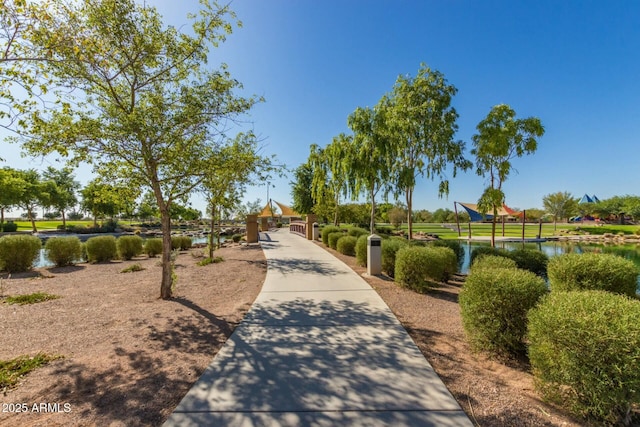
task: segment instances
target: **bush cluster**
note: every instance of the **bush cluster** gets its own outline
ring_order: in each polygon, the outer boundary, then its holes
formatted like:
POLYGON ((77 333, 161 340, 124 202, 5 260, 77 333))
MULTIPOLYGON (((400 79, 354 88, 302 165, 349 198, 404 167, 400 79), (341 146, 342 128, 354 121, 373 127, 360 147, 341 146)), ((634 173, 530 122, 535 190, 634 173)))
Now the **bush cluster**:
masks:
POLYGON ((459 241, 455 240, 449 240, 440 239, 438 240, 434 240, 430 242, 430 245, 437 247, 447 247, 453 250, 456 256, 457 260, 459 266, 461 266, 464 260, 465 252, 464 248, 459 241))
POLYGON ((355 248, 357 241, 357 237, 349 235, 344 235, 338 239, 336 246, 336 250, 342 254, 350 256, 355 256, 355 248))
POLYGON ((117 258, 117 251, 116 238, 111 235, 106 236, 98 236, 90 238, 86 241, 85 245, 87 253, 88 262, 105 262, 113 260, 117 258))
POLYGON ((368 235, 362 235, 357 238, 355 249, 356 263, 361 266, 367 266, 367 253, 368 235))
POLYGON ((330 233, 328 236, 328 246, 333 249, 337 249, 337 243, 340 238, 346 235, 343 231, 337 231, 330 233))
POLYGON ((390 277, 395 277, 396 260, 396 256, 399 249, 407 245, 406 241, 404 239, 392 238, 384 239, 381 244, 381 267, 382 271, 390 277))
POLYGON ((640 404, 640 370, 637 365, 640 360, 640 301, 604 291, 553 292, 531 311, 529 317, 529 355, 537 387, 545 398, 562 404, 576 414, 594 418, 603 423, 628 425, 631 408, 640 404))
POLYGON ((350 236, 358 237, 362 235, 369 235, 369 231, 363 228, 357 227, 352 227, 348 229, 347 234, 350 236))
POLYGON ((79 238, 72 236, 67 237, 56 237, 48 239, 45 244, 45 258, 59 267, 71 265, 75 262, 80 261, 83 257, 83 246, 79 238))
POLYGON ((191 237, 182 235, 183 236, 172 236, 171 238, 171 242, 172 250, 177 250, 175 249, 183 250, 187 250, 191 248, 192 246, 192 241, 191 237))
POLYGON ((28 271, 32 268, 35 261, 38 258, 42 244, 41 240, 37 237, 30 235, 9 235, 0 237, 0 270, 5 270, 10 273, 24 272, 28 271))
POLYGON ((591 290, 603 290, 623 294, 630 296, 635 296, 637 287, 638 270, 633 262, 618 256, 609 254, 588 253, 578 254, 571 253, 558 256, 551 259, 548 264, 548 273, 551 291, 591 290))
POLYGON ((507 251, 502 249, 495 248, 490 246, 480 246, 475 248, 471 251, 470 258, 470 265, 474 265, 473 264, 476 258, 482 255, 490 255, 507 257, 507 251))
POLYGON ((321 235, 322 241, 325 246, 329 246, 329 243, 328 238, 331 233, 339 231, 340 229, 339 227, 331 225, 327 225, 321 229, 321 235))
POLYGON ((513 259, 502 256, 494 255, 481 255, 476 257, 473 263, 470 268, 471 273, 477 270, 484 269, 506 268, 517 269, 517 264, 513 259))
MULTIPOLYGON (((464 329, 472 346, 477 350, 485 350, 493 353, 505 355, 522 353, 525 348, 524 339, 527 329, 527 313, 547 291, 546 282, 531 272, 511 267, 513 268, 474 268, 467 278, 459 297, 459 301, 464 329)), ((478 264, 494 262, 496 256, 485 256, 478 260, 478 264)))
POLYGON ((425 247, 410 245, 405 245, 398 250, 396 254, 394 277, 395 275, 395 281, 401 285, 419 292, 425 292, 437 285, 440 282, 446 280, 449 276, 457 270, 457 260, 455 254, 452 249, 445 247, 425 247))
POLYGON ((163 249, 163 244, 161 238, 150 238, 145 241, 143 251, 146 255, 150 257, 154 257, 162 253, 163 249))
POLYGON ((547 273, 547 267, 549 259, 547 255, 540 251, 533 249, 518 249, 507 253, 510 258, 514 260, 519 268, 530 271, 539 276, 546 277, 547 273))
MULTIPOLYGON (((242 234, 233 234, 232 237, 232 241, 235 243, 239 243, 241 240, 243 236, 242 234)), ((280 222, 279 224, 281 224, 280 222)))
POLYGON ((143 240, 140 236, 134 235, 128 235, 119 237, 116 242, 117 246, 117 250, 119 255, 121 259, 125 260, 129 260, 143 253, 143 240))
POLYGON ((0 231, 7 232, 16 232, 18 227, 19 226, 15 223, 11 221, 9 221, 2 224, 0 224, 2 226, 0 230, 0 231))

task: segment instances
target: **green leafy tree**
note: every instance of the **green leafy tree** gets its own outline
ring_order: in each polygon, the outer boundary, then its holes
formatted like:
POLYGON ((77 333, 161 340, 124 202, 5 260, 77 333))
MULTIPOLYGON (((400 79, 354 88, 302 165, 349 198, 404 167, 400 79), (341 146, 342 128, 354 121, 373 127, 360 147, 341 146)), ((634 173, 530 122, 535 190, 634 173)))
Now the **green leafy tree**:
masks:
POLYGON ((147 191, 142 197, 140 201, 136 215, 139 219, 143 221, 150 220, 159 216, 159 211, 155 197, 154 193, 147 191))
POLYGON ((90 212, 94 220, 94 226, 97 226, 97 222, 98 218, 103 219, 107 217, 112 219, 117 215, 124 211, 126 205, 135 200, 137 196, 131 188, 121 185, 113 185, 105 183, 98 177, 90 182, 80 190, 82 200, 80 205, 84 211, 90 212))
MULTIPOLYGON (((173 26, 166 27, 156 9, 132 0, 82 0, 78 2, 60 4, 55 26, 38 25, 29 35, 35 53, 51 55, 52 60, 47 62, 46 70, 63 89, 75 89, 66 92, 57 109, 36 112, 28 119, 26 132, 38 137, 24 141, 23 147, 31 154, 46 154, 54 150, 74 160, 95 163, 104 177, 110 179, 125 178, 129 187, 138 188, 147 187, 153 191, 160 213, 165 248, 170 246, 170 209, 174 201, 184 201, 201 183, 212 160, 210 147, 217 145, 223 126, 249 109, 259 100, 235 96, 235 90, 241 87, 238 81, 232 78, 224 65, 215 71, 206 66, 212 47, 216 47, 231 31, 235 16, 228 7, 203 0, 197 15, 193 15, 192 31, 182 32, 173 26)), ((172 291, 172 267, 169 250, 162 255, 162 277, 160 294, 163 299, 171 298, 172 291)))
POLYGON ((403 222, 406 218, 406 211, 403 209, 399 207, 395 207, 390 210, 388 214, 389 218, 389 222, 397 229, 399 229, 403 222))
POLYGON ((557 192, 543 196, 543 206, 546 212, 552 215, 554 219, 554 230, 557 230, 557 219, 568 219, 578 213, 578 200, 572 196, 570 192, 557 192))
POLYGON ((18 180, 17 184, 20 188, 20 190, 16 205, 20 208, 25 210, 27 218, 31 223, 33 233, 37 232, 35 221, 36 214, 35 209, 39 206, 46 206, 49 196, 47 192, 47 186, 42 181, 39 173, 34 169, 23 171, 16 171, 18 180))
POLYGON ((8 167, 0 168, 0 224, 4 223, 4 211, 18 205, 23 189, 23 182, 20 178, 20 172, 8 167))
MULTIPOLYGON (((229 212, 239 205, 242 196, 245 192, 247 186, 253 181, 266 181, 272 172, 280 172, 283 168, 274 164, 274 158, 259 155, 258 142, 254 134, 250 133, 239 133, 233 141, 220 149, 212 157, 215 161, 208 170, 206 177, 202 183, 202 189, 208 202, 211 218, 211 230, 214 230, 216 219, 220 225, 223 215, 223 211, 229 212)), ((209 246, 209 258, 213 257, 214 244, 211 239, 209 246)), ((212 240, 214 233, 210 234, 212 240)))
POLYGON ((454 178, 458 169, 465 170, 470 169, 473 164, 463 157, 465 143, 453 140, 458 128, 456 122, 459 115, 451 105, 451 100, 458 90, 452 85, 448 84, 442 73, 431 69, 422 64, 417 76, 399 76, 389 98, 391 112, 387 115, 389 122, 388 129, 392 134, 396 154, 393 168, 396 196, 402 191, 406 196, 408 232, 409 240, 413 234, 413 193, 418 176, 433 180, 439 178, 438 193, 440 197, 449 193, 449 182, 446 176, 447 169, 451 167, 454 178))
POLYGON ((311 190, 313 181, 313 170, 308 162, 302 164, 295 169, 294 174, 294 180, 290 182, 291 188, 291 193, 293 202, 292 207, 295 211, 303 214, 312 213, 315 205, 311 190))
POLYGON ((498 209, 504 204, 505 196, 502 190, 503 183, 509 176, 513 168, 511 161, 516 157, 534 153, 537 148, 537 141, 544 133, 544 129, 539 119, 534 117, 522 119, 516 119, 516 112, 504 103, 493 107, 485 119, 480 122, 477 127, 478 133, 472 136, 473 148, 471 152, 476 158, 476 171, 479 176, 488 177, 489 183, 478 201, 478 206, 482 213, 492 212, 492 225, 491 244, 495 247, 495 231, 498 209))
POLYGON ((363 193, 367 195, 370 205, 370 232, 375 233, 376 196, 381 189, 388 193, 394 155, 390 141, 389 133, 386 128, 387 124, 385 115, 388 111, 383 100, 374 109, 358 107, 348 118, 348 124, 354 134, 352 143, 345 160, 348 172, 349 170, 347 185, 353 199, 363 193))
POLYGON ((50 186, 48 205, 61 213, 63 228, 66 228, 66 211, 76 206, 78 200, 75 193, 80 189, 80 183, 75 181, 72 168, 67 167, 57 170, 52 167, 48 167, 43 173, 43 178, 54 184, 50 186))

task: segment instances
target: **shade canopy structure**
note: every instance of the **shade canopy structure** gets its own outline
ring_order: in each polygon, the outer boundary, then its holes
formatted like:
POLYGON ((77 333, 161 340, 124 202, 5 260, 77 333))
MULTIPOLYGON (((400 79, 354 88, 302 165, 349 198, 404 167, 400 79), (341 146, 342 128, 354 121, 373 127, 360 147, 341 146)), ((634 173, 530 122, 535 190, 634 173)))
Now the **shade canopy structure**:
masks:
MULTIPOLYGON (((493 214, 482 214, 479 210, 477 204, 458 202, 453 202, 463 207, 469 215, 472 222, 477 222, 485 220, 489 220, 493 219, 493 214)), ((514 210, 503 204, 501 209, 498 210, 497 215, 499 217, 522 217, 523 212, 519 212, 514 210)))
POLYGON ((293 210, 291 207, 270 199, 262 210, 258 217, 263 218, 261 217, 295 218, 301 218, 301 215, 293 210), (280 210, 280 213, 276 213, 273 207, 273 202, 277 205, 280 210))
POLYGON ((591 196, 591 197, 587 194, 585 194, 580 200, 578 203, 580 204, 591 203, 596 203, 600 202, 599 198, 595 195, 591 196))

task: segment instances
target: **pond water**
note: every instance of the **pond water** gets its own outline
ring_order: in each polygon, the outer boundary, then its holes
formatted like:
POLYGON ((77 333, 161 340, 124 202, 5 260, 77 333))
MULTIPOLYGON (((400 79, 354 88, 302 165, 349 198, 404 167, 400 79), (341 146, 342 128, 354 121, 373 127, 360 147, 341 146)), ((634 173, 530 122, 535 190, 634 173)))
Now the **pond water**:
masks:
MULTIPOLYGON (((40 251, 39 256, 34 263, 34 268, 42 267, 46 267, 53 266, 53 263, 46 259, 45 254, 44 247, 40 251)), ((197 237, 191 237, 193 244, 208 243, 208 236, 199 236, 197 237)), ((220 237, 221 242, 225 242, 225 235, 220 237)))

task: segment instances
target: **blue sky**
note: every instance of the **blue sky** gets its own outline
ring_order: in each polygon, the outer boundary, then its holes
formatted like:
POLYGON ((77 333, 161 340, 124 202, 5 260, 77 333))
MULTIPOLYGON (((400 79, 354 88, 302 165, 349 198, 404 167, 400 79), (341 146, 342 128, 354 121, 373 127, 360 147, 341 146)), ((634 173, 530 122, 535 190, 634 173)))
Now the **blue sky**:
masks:
MULTIPOLYGON (((467 142, 467 154, 477 125, 495 104, 508 103, 520 117, 539 116, 546 130, 534 155, 515 160, 515 171, 504 185, 508 205, 517 208, 541 207, 543 195, 565 190, 580 198, 585 192, 603 199, 615 195, 638 194, 640 149, 636 141, 640 131, 640 24, 640 1, 561 1, 299 0, 234 0, 231 6, 243 23, 211 57, 211 66, 224 61, 234 77, 244 84, 245 93, 264 96, 267 102, 257 105, 248 116, 255 132, 263 138, 264 152, 277 154, 278 159, 293 169, 307 160, 310 144, 326 145, 341 132, 348 132, 347 116, 359 106, 373 106, 391 88, 399 74, 416 74, 422 62, 442 73, 459 91, 452 103, 459 114, 457 138, 467 142)), ((449 198, 438 199, 436 182, 421 180, 415 191, 414 205, 417 209, 453 208, 453 201, 476 202, 487 182, 470 171, 451 179, 449 198)), ((180 26, 186 13, 197 9, 197 0, 147 0, 147 4, 156 5, 168 22, 180 26)), ((291 202, 289 178, 273 179, 270 197, 286 204, 291 202)), ((266 183, 258 183, 245 194, 246 200, 266 199, 266 183)), ((9 161, 21 162, 16 153, 2 154, 9 161)), ((88 180, 84 171, 78 171, 79 180, 88 180)), ((194 206, 203 210, 203 203, 194 198, 194 206)))

